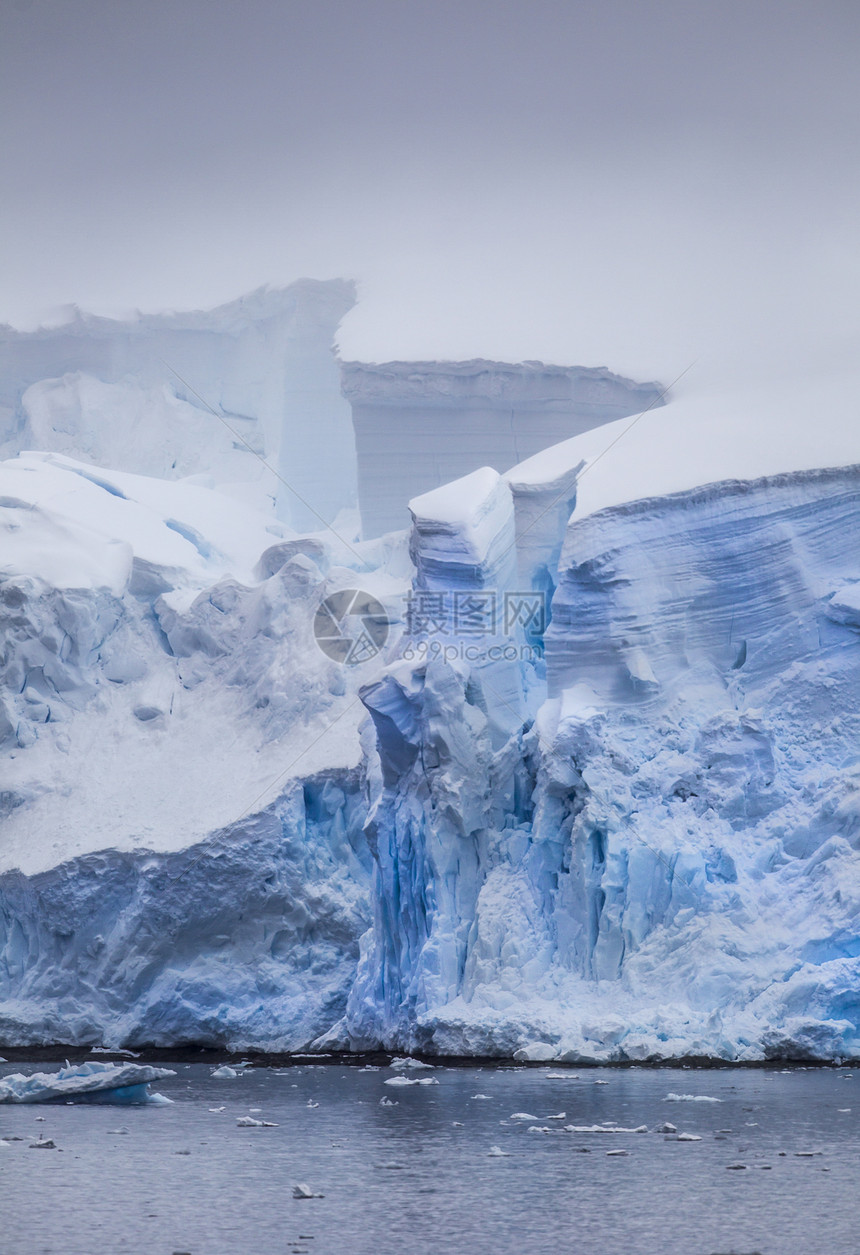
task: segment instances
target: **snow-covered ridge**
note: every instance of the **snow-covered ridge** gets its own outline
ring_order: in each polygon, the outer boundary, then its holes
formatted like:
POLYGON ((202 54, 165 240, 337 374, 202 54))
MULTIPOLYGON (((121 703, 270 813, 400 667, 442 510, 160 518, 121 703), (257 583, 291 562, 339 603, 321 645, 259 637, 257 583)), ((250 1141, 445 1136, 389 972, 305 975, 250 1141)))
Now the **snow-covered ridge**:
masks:
POLYGON ((728 480, 751 480, 802 470, 852 465, 860 461, 860 386, 856 372, 824 375, 799 381, 775 381, 766 387, 698 394, 689 387, 668 404, 578 435, 535 454, 510 471, 508 477, 522 487, 547 485, 584 464, 577 476, 575 515, 577 519, 606 508, 653 497, 657 498, 728 480))

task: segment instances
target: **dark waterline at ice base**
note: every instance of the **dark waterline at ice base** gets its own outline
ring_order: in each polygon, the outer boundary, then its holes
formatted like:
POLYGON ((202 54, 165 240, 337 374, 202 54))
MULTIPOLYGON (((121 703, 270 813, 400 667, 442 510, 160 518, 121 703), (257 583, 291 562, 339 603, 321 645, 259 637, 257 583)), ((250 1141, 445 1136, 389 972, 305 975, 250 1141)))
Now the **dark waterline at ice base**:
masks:
MULTIPOLYGON (((0 1109, 0 1135, 10 1142, 0 1150, 0 1225, 4 1255, 93 1255, 94 1251, 146 1255, 306 1252, 310 1255, 399 1255, 403 1252, 537 1253, 575 1250, 580 1255, 707 1255, 759 1252, 763 1255, 853 1255, 857 1248, 855 1196, 860 1157, 854 1072, 843 1069, 625 1069, 353 1067, 338 1064, 239 1069, 236 1077, 214 1078, 212 1065, 176 1063, 177 1075, 154 1085, 173 1105, 123 1108, 55 1104, 0 1109), (30 1148, 38 1140, 55 1142, 55 1149, 30 1148), (294 1198, 297 1185, 315 1197, 294 1198)), ((1 1073, 36 1068, 7 1063, 1 1073)))

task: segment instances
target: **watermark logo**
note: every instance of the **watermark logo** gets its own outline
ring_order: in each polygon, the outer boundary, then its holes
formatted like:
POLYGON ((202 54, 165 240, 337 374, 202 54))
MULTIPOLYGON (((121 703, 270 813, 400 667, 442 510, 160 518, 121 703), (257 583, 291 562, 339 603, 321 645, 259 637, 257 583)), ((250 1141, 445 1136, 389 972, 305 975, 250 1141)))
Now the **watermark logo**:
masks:
POLYGON ((418 590, 407 593, 405 619, 407 636, 414 640, 434 637, 479 638, 501 636, 510 637, 520 633, 531 639, 542 636, 546 628, 546 596, 541 590, 499 592, 491 589, 479 590, 428 591, 418 590))
POLYGON ((543 654, 542 637, 547 625, 546 595, 542 590, 517 591, 484 589, 418 590, 406 592, 401 612, 394 611, 392 619, 375 596, 358 589, 344 589, 330 594, 321 604, 314 619, 314 634, 320 649, 332 660, 351 667, 374 659, 386 644, 392 624, 403 627, 400 652, 405 660, 459 660, 469 663, 508 661, 537 661, 543 654))
POLYGON ((349 666, 354 666, 372 659, 382 650, 388 637, 389 629, 388 615, 380 602, 369 593, 354 588, 333 592, 322 602, 316 613, 314 621, 314 634, 321 651, 334 661, 349 666))

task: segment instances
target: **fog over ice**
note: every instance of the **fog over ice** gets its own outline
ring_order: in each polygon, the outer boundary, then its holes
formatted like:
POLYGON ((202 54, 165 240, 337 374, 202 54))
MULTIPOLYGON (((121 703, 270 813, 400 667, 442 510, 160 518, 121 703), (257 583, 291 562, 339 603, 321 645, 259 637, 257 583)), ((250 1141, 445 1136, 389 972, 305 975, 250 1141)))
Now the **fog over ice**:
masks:
POLYGON ((0 318, 21 327, 60 317, 68 302, 103 313, 211 306, 261 284, 288 282, 300 275, 357 277, 362 299, 341 327, 342 356, 371 359, 487 356, 597 365, 668 382, 698 358, 683 387, 740 375, 831 369, 855 356, 860 321, 854 299, 860 268, 857 240, 860 9, 849 1, 726 0, 719 5, 678 0, 540 1, 317 0, 313 5, 277 0, 150 0, 144 7, 125 0, 12 0, 0 14, 5 223, 0 240, 0 318))

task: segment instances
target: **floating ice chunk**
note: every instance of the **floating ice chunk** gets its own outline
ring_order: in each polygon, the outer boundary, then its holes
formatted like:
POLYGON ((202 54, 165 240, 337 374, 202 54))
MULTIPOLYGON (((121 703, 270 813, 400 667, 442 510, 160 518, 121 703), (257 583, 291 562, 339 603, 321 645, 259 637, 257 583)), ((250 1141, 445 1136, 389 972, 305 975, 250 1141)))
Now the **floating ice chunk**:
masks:
POLYGON ((380 1105, 388 1107, 392 1107, 399 1104, 395 1101, 390 1100, 390 1099, 384 1096, 380 1101, 380 1105))
POLYGON ((235 1079, 239 1074, 236 1070, 228 1065, 222 1065, 211 1073, 211 1079, 235 1079))
POLYGON ((393 1069, 432 1069, 433 1065, 411 1057, 406 1057, 402 1058, 396 1058, 392 1060, 389 1066, 393 1069))
POLYGON ((544 1074, 544 1079, 549 1080, 577 1080, 581 1079, 579 1074, 571 1073, 565 1073, 552 1072, 544 1074))
POLYGON ((148 1087, 151 1081, 176 1075, 173 1070, 140 1065, 91 1062, 59 1069, 56 1073, 15 1074, 0 1080, 0 1102, 19 1103, 49 1102, 55 1100, 101 1103, 134 1104, 152 1102, 160 1096, 150 1095, 148 1087))
POLYGON ((566 1112, 562 1112, 555 1115, 545 1117, 545 1119, 550 1120, 558 1121, 566 1119, 566 1112))
POLYGON ((677 1135, 676 1140, 680 1142, 693 1142, 702 1141, 702 1136, 689 1133, 681 1133, 677 1135))
POLYGON ((510 1152, 503 1151, 498 1145, 493 1145, 487 1153, 488 1157, 510 1157, 510 1152))
POLYGON ((724 1100, 714 1097, 702 1095, 686 1094, 669 1093, 664 1100, 668 1102, 693 1102, 722 1103, 724 1100))
POLYGON ((220 1106, 222 1107, 211 1108, 207 1109, 212 1113, 218 1113, 222 1112, 227 1108, 224 1106, 220 1106))
POLYGON ((312 1099, 308 1099, 306 1106, 311 1109, 318 1108, 320 1104, 312 1099))
POLYGON ((611 1156, 618 1157, 626 1156, 630 1153, 625 1149, 613 1149, 605 1152, 607 1156, 611 1156))
POLYGON ((384 1085, 400 1087, 419 1085, 439 1085, 437 1078, 412 1078, 399 1075, 385 1080, 384 1085))
POLYGON ((587 1133, 619 1134, 644 1133, 648 1132, 647 1126, 643 1125, 632 1127, 624 1127, 614 1124, 595 1124, 588 1126, 580 1126, 570 1125, 564 1126, 564 1132, 587 1133))
POLYGON ((305 1199, 324 1198, 323 1194, 313 1192, 306 1183, 297 1183, 293 1188, 293 1199, 305 1199))
POLYGON ((479 1093, 471 1096, 471 1100, 489 1100, 491 1096, 479 1093))
POLYGON ((519 1113, 513 1113, 509 1118, 513 1120, 535 1121, 539 1118, 529 1113, 517 1112, 519 1113))
POLYGON ((262 1120, 258 1120, 251 1116, 237 1117, 237 1126, 247 1128, 256 1127, 277 1127, 279 1126, 275 1123, 262 1120))
POLYGON ((669 1134, 677 1133, 677 1128, 673 1123, 665 1122, 656 1127, 654 1131, 658 1133, 669 1134))
POLYGON ((48 1149, 55 1149, 56 1145, 52 1139, 41 1139, 29 1144, 29 1148, 48 1149))

